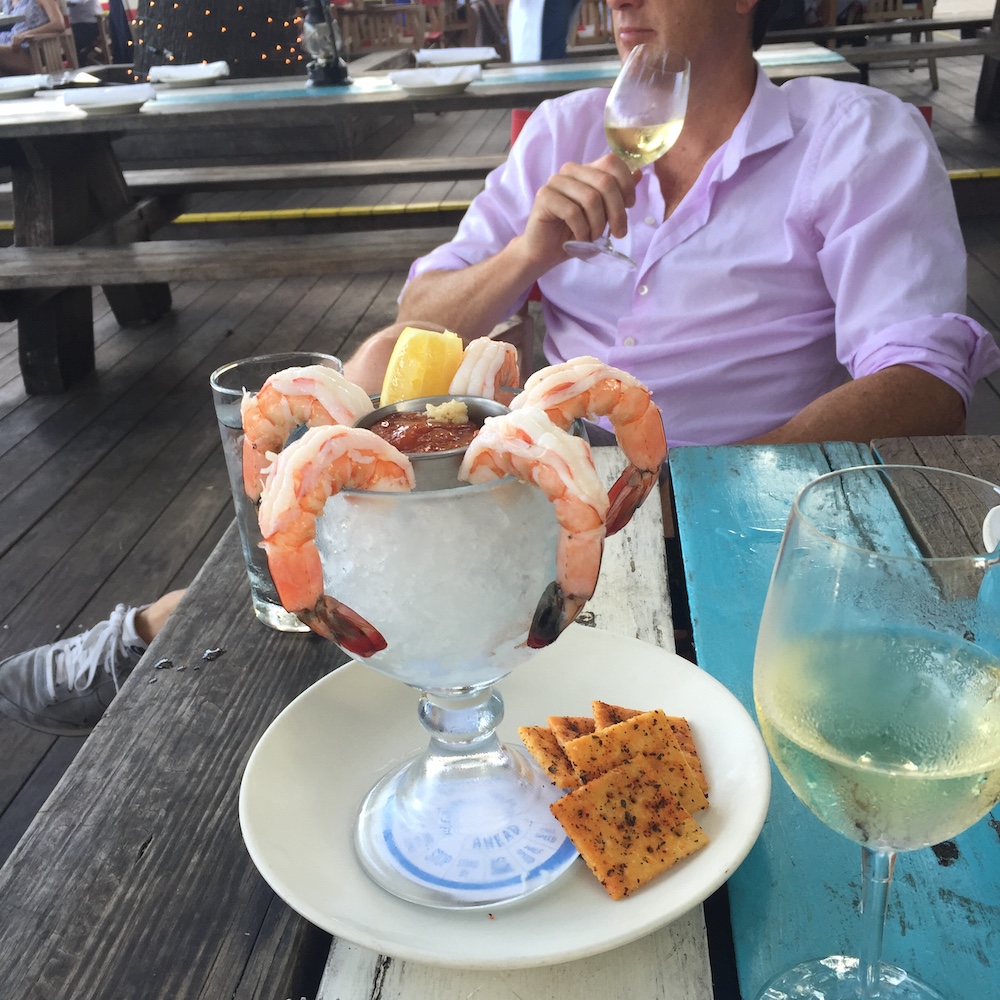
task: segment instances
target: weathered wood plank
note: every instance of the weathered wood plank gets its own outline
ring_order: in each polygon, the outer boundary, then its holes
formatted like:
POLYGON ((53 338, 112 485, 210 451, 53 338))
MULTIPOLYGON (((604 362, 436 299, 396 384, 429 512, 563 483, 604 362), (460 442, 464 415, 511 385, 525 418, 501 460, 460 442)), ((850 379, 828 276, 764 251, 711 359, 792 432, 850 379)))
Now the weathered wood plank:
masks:
POLYGON ((484 154, 469 156, 410 158, 389 158, 370 160, 348 160, 320 163, 311 162, 287 164, 251 164, 132 170, 123 171, 126 182, 133 193, 158 193, 163 191, 206 192, 245 190, 327 187, 375 183, 382 185, 443 180, 482 179, 505 160, 505 154, 484 154))
POLYGON ((937 17, 928 19, 918 18, 877 23, 820 26, 769 31, 765 36, 764 43, 799 42, 814 42, 823 44, 830 39, 839 43, 850 42, 863 43, 870 36, 880 36, 959 30, 963 38, 968 37, 981 28, 989 27, 993 18, 987 15, 957 15, 937 17))
POLYGON ((343 658, 309 638, 272 633, 252 617, 242 556, 233 528, 220 545, 218 560, 191 585, 186 614, 170 621, 87 742, 87 753, 78 756, 46 806, 0 873, 0 919, 7 930, 0 945, 0 975, 7 989, 27 999, 58 995, 73 981, 75 997, 138 996, 181 997, 299 995, 319 977, 309 975, 308 958, 322 952, 327 938, 283 907, 278 907, 244 851, 237 821, 236 797, 243 764, 256 741, 281 707, 343 658), (222 646, 228 651, 210 664, 200 659, 203 649, 222 646), (166 655, 174 669, 156 671, 152 665, 166 655), (317 645, 317 656, 301 656, 302 644, 317 645), (149 734, 157 733, 156 753, 150 753, 149 734))
POLYGON ((884 464, 913 464, 961 471, 996 483, 1000 474, 1000 436, 927 436, 925 437, 877 439, 872 442, 872 450, 884 464))
POLYGON ((996 55, 1000 50, 1000 40, 989 36, 984 36, 979 38, 942 41, 923 41, 904 44, 877 44, 860 47, 845 47, 839 50, 844 59, 853 64, 866 66, 870 64, 926 59, 930 57, 937 58, 996 55))
POLYGON ((227 240, 169 240, 109 247, 56 246, 12 247, 0 252, 0 288, 62 287, 69 285, 112 285, 131 278, 134 282, 295 277, 343 272, 360 273, 406 270, 414 260, 452 237, 454 227, 410 230, 391 230, 366 234, 324 234, 308 236, 255 237, 227 240))

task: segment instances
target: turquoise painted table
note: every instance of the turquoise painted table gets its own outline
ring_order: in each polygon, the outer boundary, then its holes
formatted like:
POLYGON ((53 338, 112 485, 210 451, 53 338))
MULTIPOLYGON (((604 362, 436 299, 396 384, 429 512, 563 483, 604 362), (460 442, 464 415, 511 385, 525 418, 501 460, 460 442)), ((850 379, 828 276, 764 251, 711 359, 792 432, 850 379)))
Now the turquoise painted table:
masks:
MULTIPOLYGON (((678 448, 670 456, 675 506, 698 663, 732 690, 752 713, 752 665, 758 625, 773 564, 793 495, 808 481, 830 470, 880 459, 957 468, 1000 483, 1000 438, 941 438, 874 442, 874 451, 852 444, 678 448)), ((770 811, 759 841, 727 885, 739 983, 744 1000, 752 1000, 772 976, 797 962, 834 953, 856 954, 859 935, 860 848, 824 827, 794 796, 775 770, 770 811)), ((1000 997, 1000 808, 948 845, 899 855, 888 915, 884 960, 910 970, 953 1000, 995 1000, 1000 997)))

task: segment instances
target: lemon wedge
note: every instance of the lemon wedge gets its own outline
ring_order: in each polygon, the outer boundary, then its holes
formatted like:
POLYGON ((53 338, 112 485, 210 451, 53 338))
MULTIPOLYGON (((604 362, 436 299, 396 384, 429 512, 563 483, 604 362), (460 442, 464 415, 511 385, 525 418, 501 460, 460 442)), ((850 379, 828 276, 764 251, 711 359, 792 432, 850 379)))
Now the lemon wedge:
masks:
POLYGON ((461 337, 451 332, 438 332, 407 326, 400 335, 391 354, 380 395, 380 405, 384 406, 414 398, 447 394, 451 382, 461 363, 464 347, 461 337))

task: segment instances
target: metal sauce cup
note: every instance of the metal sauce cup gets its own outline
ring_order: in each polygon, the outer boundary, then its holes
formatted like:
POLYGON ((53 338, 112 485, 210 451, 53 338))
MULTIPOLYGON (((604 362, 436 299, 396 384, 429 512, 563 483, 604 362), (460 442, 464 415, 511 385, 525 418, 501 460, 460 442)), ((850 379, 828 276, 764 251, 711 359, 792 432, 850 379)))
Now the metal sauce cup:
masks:
MULTIPOLYGON (((378 408, 358 421, 355 426, 369 428, 387 415, 398 412, 413 413, 424 413, 428 404, 437 405, 453 400, 464 402, 468 409, 469 421, 481 427, 487 417, 498 416, 509 411, 502 403, 478 397, 458 395, 441 395, 408 400, 378 408)), ((407 456, 413 465, 417 491, 430 491, 456 488, 467 484, 458 479, 458 472, 466 451, 465 447, 436 452, 411 454, 407 456)))

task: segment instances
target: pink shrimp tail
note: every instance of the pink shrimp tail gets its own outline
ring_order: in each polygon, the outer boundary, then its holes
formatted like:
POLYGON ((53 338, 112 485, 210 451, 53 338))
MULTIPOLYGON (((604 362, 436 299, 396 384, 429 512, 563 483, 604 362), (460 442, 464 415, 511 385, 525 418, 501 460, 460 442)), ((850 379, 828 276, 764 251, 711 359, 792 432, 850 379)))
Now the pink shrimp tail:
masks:
POLYGON ((378 630, 362 616, 346 605, 330 596, 322 594, 313 610, 297 612, 299 619, 321 636, 336 643, 349 652, 363 658, 385 649, 387 642, 378 630))
POLYGON ((557 581, 553 581, 546 588, 536 607, 526 643, 529 648, 537 649, 546 647, 555 641, 566 627, 574 621, 586 603, 586 598, 571 598, 565 595, 562 588, 557 581))
POLYGON ((657 481, 658 477, 656 472, 640 469, 630 464, 619 477, 609 490, 609 508, 607 518, 607 536, 612 535, 627 525, 638 508, 643 503, 657 481))

